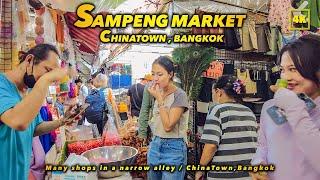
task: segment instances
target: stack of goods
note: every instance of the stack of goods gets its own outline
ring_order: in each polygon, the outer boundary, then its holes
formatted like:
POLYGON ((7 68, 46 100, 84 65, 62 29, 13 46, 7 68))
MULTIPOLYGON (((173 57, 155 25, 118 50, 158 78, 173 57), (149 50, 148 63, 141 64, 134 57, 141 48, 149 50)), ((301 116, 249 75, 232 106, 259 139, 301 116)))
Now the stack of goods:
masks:
MULTIPOLYGON (((138 153, 135 166, 136 165, 140 166, 142 165, 146 165, 147 163, 147 153, 148 149, 145 145, 144 147, 143 139, 140 138, 135 135, 135 130, 137 125, 137 121, 135 120, 129 119, 129 120, 125 122, 124 126, 119 129, 120 136, 122 137, 122 145, 126 146, 130 146, 135 148, 138 149, 138 153)), ((134 178, 140 178, 147 179, 147 172, 142 172, 144 171, 138 172, 140 171, 134 171, 136 172, 131 172, 131 176, 134 178)))
POLYGON ((119 133, 121 137, 128 136, 130 135, 135 136, 135 132, 138 124, 137 121, 137 119, 132 119, 131 117, 129 118, 128 119, 128 120, 124 122, 123 126, 119 128, 119 133))
MULTIPOLYGON (((140 166, 143 165, 147 165, 147 154, 148 148, 146 147, 140 147, 139 149, 138 147, 138 152, 136 165, 140 166)), ((140 178, 147 179, 147 172, 145 171, 134 171, 130 173, 133 178, 140 178)))
MULTIPOLYGON (((138 153, 135 166, 136 165, 139 166, 148 164, 147 163, 147 155, 148 147, 144 147, 143 144, 143 139, 140 138, 136 136, 127 135, 123 137, 122 138, 122 144, 125 146, 130 146, 135 148, 138 149, 138 153)), ((132 170, 131 175, 133 178, 140 178, 147 179, 147 172, 141 171, 133 171, 132 170)))
POLYGON ((105 132, 104 132, 102 137, 104 145, 106 146, 121 145, 121 140, 118 134, 117 133, 107 132, 109 131, 105 132))
POLYGON ((68 148, 68 150, 69 154, 74 153, 78 155, 80 155, 84 152, 88 150, 95 149, 93 148, 101 147, 103 146, 103 142, 102 139, 91 139, 93 140, 79 141, 67 144, 68 148))

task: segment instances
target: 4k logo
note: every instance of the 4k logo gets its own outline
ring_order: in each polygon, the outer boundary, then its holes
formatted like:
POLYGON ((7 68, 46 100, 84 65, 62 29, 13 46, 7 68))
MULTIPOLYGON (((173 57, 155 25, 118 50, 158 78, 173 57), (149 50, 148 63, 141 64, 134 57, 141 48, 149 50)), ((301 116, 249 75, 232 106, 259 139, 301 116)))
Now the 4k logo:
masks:
POLYGON ((292 9, 290 12, 290 17, 289 15, 290 23, 290 30, 310 30, 310 9, 301 9, 303 10, 292 9))

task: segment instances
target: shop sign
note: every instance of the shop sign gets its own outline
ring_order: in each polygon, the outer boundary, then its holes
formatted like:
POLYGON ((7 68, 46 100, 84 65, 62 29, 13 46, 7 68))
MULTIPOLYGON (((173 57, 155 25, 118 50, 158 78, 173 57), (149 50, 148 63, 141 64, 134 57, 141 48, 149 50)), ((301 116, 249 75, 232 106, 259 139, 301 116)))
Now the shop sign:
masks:
POLYGON ((223 75, 224 64, 222 62, 216 61, 212 61, 214 62, 211 62, 209 67, 203 74, 204 77, 210 78, 217 79, 223 75))

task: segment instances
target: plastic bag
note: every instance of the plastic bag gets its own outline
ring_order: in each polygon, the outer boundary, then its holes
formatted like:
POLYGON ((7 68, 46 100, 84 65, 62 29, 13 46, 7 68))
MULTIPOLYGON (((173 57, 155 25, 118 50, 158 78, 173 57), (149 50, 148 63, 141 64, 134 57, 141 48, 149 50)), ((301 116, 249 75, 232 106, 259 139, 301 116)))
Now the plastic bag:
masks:
POLYGON ((70 166, 70 167, 77 164, 85 165, 89 165, 90 163, 90 161, 85 157, 80 155, 74 154, 76 153, 71 153, 68 157, 64 164, 65 165, 70 166))
POLYGON ((122 144, 120 138, 118 131, 115 125, 114 119, 108 114, 108 120, 106 124, 105 125, 103 132, 102 138, 105 146, 120 145, 122 144))
MULTIPOLYGON (((63 175, 61 179, 67 180, 72 179, 96 179, 97 175, 97 171, 91 171, 87 172, 81 171, 72 171, 70 167, 69 170, 64 174, 63 175)), ((80 155, 72 154, 71 153, 66 161, 65 161, 64 165, 68 166, 69 167, 81 165, 79 166, 89 166, 91 164, 89 160, 85 157, 80 155)), ((55 179, 57 178, 52 178, 55 179)))

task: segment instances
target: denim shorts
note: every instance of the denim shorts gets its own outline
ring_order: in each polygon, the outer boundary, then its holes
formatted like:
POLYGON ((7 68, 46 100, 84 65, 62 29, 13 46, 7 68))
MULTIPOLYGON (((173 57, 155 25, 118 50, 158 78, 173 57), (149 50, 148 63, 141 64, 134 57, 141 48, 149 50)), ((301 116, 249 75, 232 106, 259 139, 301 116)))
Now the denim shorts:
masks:
POLYGON ((185 141, 181 138, 161 138, 157 136, 154 136, 149 146, 149 150, 147 156, 148 165, 152 166, 148 174, 148 180, 183 180, 185 175, 185 169, 187 162, 187 149, 185 141), (165 168, 171 167, 175 167, 173 172, 169 170, 160 171, 159 167, 163 168, 165 165, 165 168), (155 172, 154 168, 158 168, 155 172))

